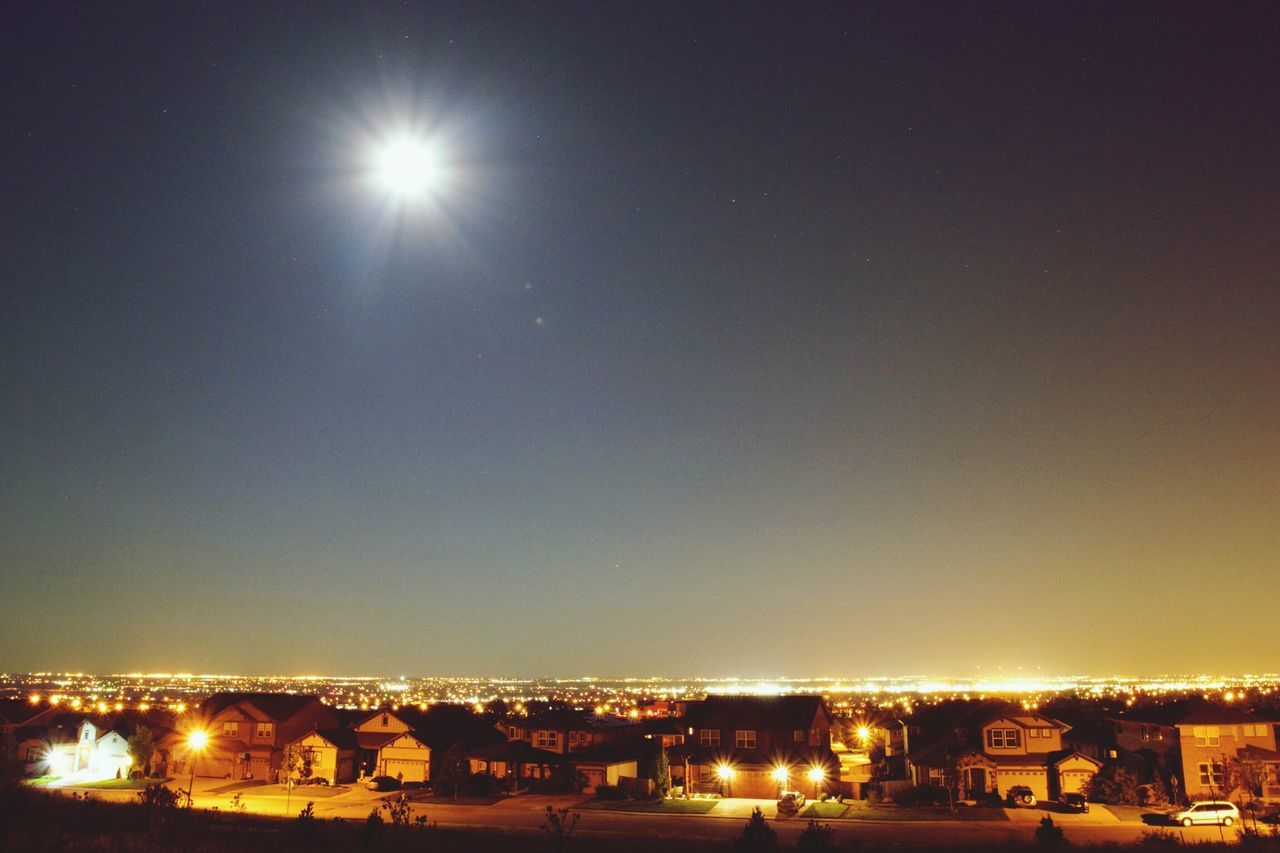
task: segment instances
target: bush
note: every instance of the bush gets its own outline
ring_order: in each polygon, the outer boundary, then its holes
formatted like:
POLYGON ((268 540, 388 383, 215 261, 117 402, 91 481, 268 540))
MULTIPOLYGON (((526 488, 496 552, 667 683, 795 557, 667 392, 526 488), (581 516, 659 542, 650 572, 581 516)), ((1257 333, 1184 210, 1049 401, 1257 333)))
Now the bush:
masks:
POLYGON ((1059 847, 1067 844, 1064 832, 1061 827, 1056 826, 1051 817, 1046 815, 1042 818, 1034 836, 1037 844, 1044 846, 1052 846, 1059 847))
POLYGON ((829 825, 820 824, 815 820, 810 819, 806 827, 797 838, 796 849, 799 853, 834 853, 837 849, 834 829, 829 825))
POLYGON ((761 810, 757 807, 753 811, 741 834, 735 843, 736 848, 744 853, 771 853, 779 848, 775 831, 767 824, 761 810))
POLYGON ((1181 844, 1179 836, 1171 830, 1152 829, 1150 830, 1145 830, 1139 835, 1138 845, 1146 847, 1158 847, 1177 846, 1181 844))
POLYGON ((606 784, 596 785, 595 796, 600 799, 607 800, 625 800, 628 796, 626 791, 619 786, 606 784))
POLYGON ((893 796, 893 802, 905 806, 936 805, 944 805, 950 802, 948 792, 945 788, 934 785, 923 785, 896 791, 893 796))

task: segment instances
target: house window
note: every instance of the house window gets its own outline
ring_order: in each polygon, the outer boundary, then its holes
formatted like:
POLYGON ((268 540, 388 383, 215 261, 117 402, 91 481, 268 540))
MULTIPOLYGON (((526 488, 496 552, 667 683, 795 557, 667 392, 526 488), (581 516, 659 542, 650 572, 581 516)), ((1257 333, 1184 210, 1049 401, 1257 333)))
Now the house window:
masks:
POLYGON ((256 729, 256 736, 260 739, 271 739, 273 736, 273 724, 269 722, 258 722, 256 729))
POLYGON ((1217 786, 1221 786, 1223 782, 1223 765, 1217 762, 1209 763, 1205 762, 1198 765, 1200 785, 1204 787, 1217 786))
POLYGON ((1268 736, 1267 726, 1262 724, 1254 725, 1243 725, 1243 737, 1256 737, 1260 738, 1268 736))
POLYGON ((1049 728, 1042 728, 1041 731, 1041 738, 1048 738, 1052 737, 1053 733, 1053 729, 1049 728))
POLYGON ((569 734, 568 741, 570 745, 575 745, 578 743, 579 737, 578 733, 575 731, 571 731, 569 734))
POLYGON ((516 726, 511 726, 508 730, 508 736, 510 740, 514 740, 519 739, 519 730, 516 726))
POLYGON ((389 728, 389 714, 383 713, 380 720, 380 726, 383 728, 389 728))
POLYGON ((1040 738, 1040 729, 1036 728, 1029 729, 1029 738, 1040 738))
POLYGON ((806 733, 804 729, 793 730, 793 739, 795 742, 802 743, 804 742, 806 737, 806 733))
POLYGON ((1194 726, 1193 731, 1196 746, 1220 746, 1220 734, 1218 726, 1194 726))
POLYGON ((547 749, 554 749, 557 744, 557 733, 553 731, 540 730, 535 733, 535 747, 547 749))
POLYGON ((1020 744, 1019 730, 1010 728, 1006 729, 994 728, 987 730, 987 746, 990 748, 1000 749, 1005 748, 1017 748, 1020 744))
POLYGON ((735 747, 741 749, 756 749, 756 731, 752 730, 737 730, 735 733, 735 747))
POLYGON ((719 747, 720 743, 720 731, 711 729, 701 729, 699 732, 699 741, 701 746, 708 747, 719 747))
POLYGON ((29 762, 34 762, 39 760, 42 749, 39 745, 29 746, 26 753, 25 760, 29 762))
POLYGON ((222 733, 224 737, 229 737, 233 738, 238 737, 238 723, 234 722, 224 722, 222 733))

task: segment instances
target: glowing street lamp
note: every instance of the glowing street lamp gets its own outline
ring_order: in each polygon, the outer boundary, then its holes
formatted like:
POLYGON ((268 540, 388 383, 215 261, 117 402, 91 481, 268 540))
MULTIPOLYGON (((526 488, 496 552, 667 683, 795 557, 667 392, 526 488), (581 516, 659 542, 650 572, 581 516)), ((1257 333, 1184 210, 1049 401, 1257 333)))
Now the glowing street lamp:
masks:
POLYGON ((392 195, 407 200, 420 197, 438 187, 443 176, 441 153, 438 146, 426 141, 402 136, 380 144, 374 156, 374 174, 379 184, 392 195))
POLYGON ((205 749, 208 744, 208 734, 202 729, 196 728, 188 734, 187 743, 190 755, 191 765, 191 770, 188 793, 188 807, 193 807, 194 780, 197 754, 205 749))
POLYGON ((818 786, 825 778, 825 772, 821 767, 813 766, 807 773, 808 779, 814 783, 814 798, 817 799, 818 795, 818 786))
POLYGON ((788 767, 781 765, 777 765, 772 772, 772 776, 778 786, 778 793, 780 797, 789 779, 790 771, 788 767))
POLYGON ((862 746, 865 748, 871 736, 871 731, 869 727, 865 725, 860 725, 856 731, 856 735, 862 746))
POLYGON ((731 788, 727 788, 731 782, 735 774, 733 768, 726 764, 721 762, 716 769, 716 774, 722 785, 725 786, 731 796, 731 788))

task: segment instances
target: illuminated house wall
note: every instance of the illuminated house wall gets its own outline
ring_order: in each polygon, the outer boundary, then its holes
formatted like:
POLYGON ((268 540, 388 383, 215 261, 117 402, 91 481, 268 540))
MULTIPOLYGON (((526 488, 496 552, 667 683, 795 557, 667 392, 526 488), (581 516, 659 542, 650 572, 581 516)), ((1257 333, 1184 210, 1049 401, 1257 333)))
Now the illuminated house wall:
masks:
POLYGON ((77 728, 75 739, 46 744, 43 761, 45 773, 66 779, 83 780, 108 779, 127 776, 132 762, 126 739, 116 731, 107 731, 100 735, 97 727, 90 720, 83 720, 77 728))

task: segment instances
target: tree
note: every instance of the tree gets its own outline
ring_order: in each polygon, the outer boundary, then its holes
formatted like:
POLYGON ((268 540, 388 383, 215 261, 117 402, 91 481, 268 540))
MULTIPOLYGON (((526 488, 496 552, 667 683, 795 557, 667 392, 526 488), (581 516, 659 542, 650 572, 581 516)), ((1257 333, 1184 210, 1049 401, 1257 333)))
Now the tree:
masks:
POLYGON ((653 779, 659 797, 665 797, 671 789, 671 782, 669 758, 665 747, 660 747, 653 766, 653 779))
POLYGON ((465 749, 461 743, 456 743, 445 752, 442 760, 438 778, 441 784, 452 791, 454 799, 456 799, 460 788, 466 782, 470 775, 469 763, 465 755, 465 749))
POLYGON ((779 848, 775 831, 768 825, 760 808, 756 806, 736 843, 736 848, 744 853, 771 853, 779 848))
POLYGON ((140 768, 145 777, 150 775, 152 759, 155 753, 155 743, 151 730, 140 724, 135 727, 134 733, 128 739, 128 747, 131 759, 131 768, 140 768))
POLYGON ((810 819, 806 828, 802 831, 797 839, 796 847, 797 853, 827 853, 836 851, 835 830, 829 825, 819 824, 816 820, 810 819))
POLYGON ((1036 841, 1039 845, 1060 847, 1068 844, 1063 829, 1055 825, 1051 817, 1046 815, 1042 818, 1034 836, 1036 841))
POLYGON ((1094 774, 1086 785, 1085 793, 1088 800, 1100 803, 1138 805, 1140 795, 1138 778, 1119 764, 1106 764, 1094 774))
POLYGON ((315 758, 315 754, 313 750, 309 748, 301 750, 299 770, 299 776, 303 781, 310 779, 313 773, 313 767, 315 758))

